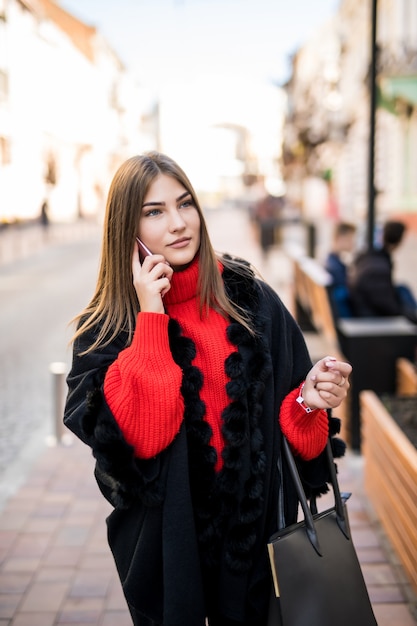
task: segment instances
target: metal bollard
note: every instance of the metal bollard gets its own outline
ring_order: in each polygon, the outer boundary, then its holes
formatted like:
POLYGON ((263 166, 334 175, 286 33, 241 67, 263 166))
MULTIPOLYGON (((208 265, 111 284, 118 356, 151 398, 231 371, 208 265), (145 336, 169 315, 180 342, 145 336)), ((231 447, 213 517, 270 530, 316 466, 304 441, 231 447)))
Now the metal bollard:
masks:
POLYGON ((71 436, 63 424, 63 418, 65 402, 65 397, 66 391, 65 386, 65 382, 67 370, 67 365, 63 362, 54 362, 50 364, 49 369, 53 378, 53 397, 54 419, 54 435, 51 439, 51 442, 55 445, 58 443, 62 443, 68 445, 71 441, 71 436))
POLYGON ((316 227, 314 223, 310 222, 306 222, 306 232, 307 240, 306 244, 307 252, 308 256, 315 258, 316 254, 316 227))

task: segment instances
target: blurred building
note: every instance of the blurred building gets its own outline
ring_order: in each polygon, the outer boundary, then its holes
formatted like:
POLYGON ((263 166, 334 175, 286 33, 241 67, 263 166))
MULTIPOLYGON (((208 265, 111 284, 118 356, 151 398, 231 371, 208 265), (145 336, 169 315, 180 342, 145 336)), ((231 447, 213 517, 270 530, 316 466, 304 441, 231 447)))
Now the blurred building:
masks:
MULTIPOLYGON (((294 55, 291 79, 286 86, 288 105, 283 152, 288 195, 301 207, 309 218, 322 214, 335 219, 341 217, 359 222, 363 221, 367 210, 370 98, 369 76, 371 53, 371 0, 341 0, 338 13, 304 46, 294 55)), ((403 213, 417 213, 417 76, 417 2, 413 0, 379 0, 377 37, 378 49, 375 167, 376 203, 378 219, 382 220, 389 215, 403 213)))
POLYGON ((198 74, 187 78, 184 82, 177 80, 173 83, 166 83, 159 91, 160 133, 160 148, 178 161, 188 174, 204 205, 212 207, 219 206, 228 201, 240 200, 249 196, 251 187, 261 178, 269 177, 282 180, 281 167, 282 130, 285 108, 285 93, 275 85, 236 76, 198 74))
POLYGON ((149 147, 142 115, 140 94, 117 55, 97 30, 72 16, 51 0, 0 0, 0 222, 11 222, 39 217, 43 203, 47 201, 50 218, 54 220, 70 220, 80 216, 96 215, 102 210, 108 183, 119 162, 143 146, 149 147))

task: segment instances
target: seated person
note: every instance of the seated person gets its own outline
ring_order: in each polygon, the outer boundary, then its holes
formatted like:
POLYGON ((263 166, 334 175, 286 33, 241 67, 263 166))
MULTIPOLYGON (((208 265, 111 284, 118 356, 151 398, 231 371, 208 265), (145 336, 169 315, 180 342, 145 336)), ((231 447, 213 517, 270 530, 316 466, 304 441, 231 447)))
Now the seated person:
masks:
POLYGON ((403 315, 417 324, 417 303, 410 289, 405 285, 395 285, 393 281, 393 263, 392 254, 401 244, 406 228, 404 223, 397 221, 387 221, 383 228, 381 248, 361 253, 354 262, 348 277, 348 283, 353 305, 354 314, 360 317, 371 316, 398 316, 403 315))
POLYGON ((329 290, 333 313, 336 318, 353 317, 352 305, 347 284, 347 271, 346 256, 352 253, 355 247, 356 227, 354 224, 346 222, 340 222, 336 224, 333 234, 332 247, 324 263, 325 268, 332 278, 332 283, 329 290))

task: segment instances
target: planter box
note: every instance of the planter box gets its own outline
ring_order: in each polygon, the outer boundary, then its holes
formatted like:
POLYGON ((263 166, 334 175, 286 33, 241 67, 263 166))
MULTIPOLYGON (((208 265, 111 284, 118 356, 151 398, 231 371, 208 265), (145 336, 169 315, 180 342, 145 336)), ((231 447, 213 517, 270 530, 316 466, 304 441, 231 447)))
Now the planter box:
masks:
POLYGON ((396 363, 397 383, 397 394, 406 396, 413 395, 417 395, 417 370, 415 364, 405 358, 399 358, 396 363))
POLYGON ((362 423, 365 489, 388 537, 408 577, 414 591, 417 592, 417 450, 392 417, 376 394, 371 391, 362 391, 360 395, 362 423))
POLYGON ((404 317, 379 317, 375 318, 360 318, 340 319, 337 326, 340 346, 342 352, 353 367, 351 376, 349 428, 351 436, 350 443, 352 449, 360 451, 361 447, 361 427, 360 392, 364 390, 371 390, 377 393, 396 393, 397 388, 396 373, 396 363, 399 358, 415 359, 417 344, 417 327, 404 317))

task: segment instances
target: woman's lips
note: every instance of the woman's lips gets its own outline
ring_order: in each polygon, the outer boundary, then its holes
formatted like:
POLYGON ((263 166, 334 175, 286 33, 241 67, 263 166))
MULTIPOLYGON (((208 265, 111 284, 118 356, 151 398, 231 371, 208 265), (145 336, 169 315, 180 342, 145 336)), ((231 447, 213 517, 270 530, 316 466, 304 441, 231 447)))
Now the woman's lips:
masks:
POLYGON ((182 238, 184 239, 179 239, 175 241, 171 244, 168 245, 170 246, 168 247, 177 249, 185 247, 190 243, 190 238, 182 238))

